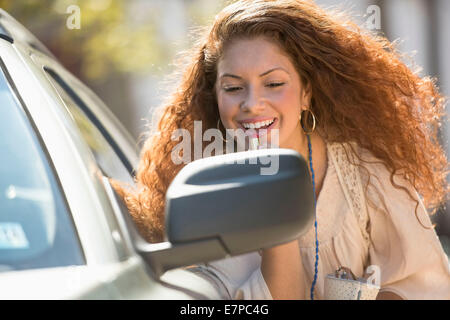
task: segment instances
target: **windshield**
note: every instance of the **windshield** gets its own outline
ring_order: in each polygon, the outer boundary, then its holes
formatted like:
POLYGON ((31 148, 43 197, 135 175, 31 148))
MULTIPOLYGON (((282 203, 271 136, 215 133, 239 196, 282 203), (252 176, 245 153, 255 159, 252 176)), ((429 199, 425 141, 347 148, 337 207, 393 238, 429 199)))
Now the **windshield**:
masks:
POLYGON ((24 111, 8 85, 4 72, 0 69, 0 244, 0 272, 4 271, 86 264, 84 259, 69 211, 66 206, 46 155, 24 111))

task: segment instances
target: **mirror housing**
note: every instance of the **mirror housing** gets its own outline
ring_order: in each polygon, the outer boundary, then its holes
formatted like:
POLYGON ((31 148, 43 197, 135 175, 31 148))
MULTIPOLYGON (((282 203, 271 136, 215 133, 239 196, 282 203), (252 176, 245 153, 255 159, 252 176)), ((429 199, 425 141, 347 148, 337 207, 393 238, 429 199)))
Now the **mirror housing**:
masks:
POLYGON ((170 185, 166 193, 166 228, 167 242, 150 244, 140 237, 124 204, 109 184, 109 194, 117 200, 131 237, 131 241, 136 250, 150 266, 156 276, 161 276, 167 270, 192 264, 217 260, 227 257, 255 251, 292 241, 307 232, 314 220, 314 198, 312 185, 306 161, 299 153, 289 149, 263 149, 233 153, 200 159, 188 164, 179 172, 170 185), (260 174, 268 160, 276 160, 278 164, 278 172, 270 175, 260 174))
POLYGON ((224 247, 230 255, 236 255, 283 243, 299 237, 311 224, 314 213, 312 187, 306 163, 297 152, 286 149, 265 149, 252 151, 241 152, 197 160, 189 164, 179 172, 168 189, 166 196, 166 226, 168 241, 174 245, 204 239, 219 239, 224 247), (270 175, 261 175, 261 160, 264 156, 268 159, 277 159, 279 166, 278 173, 270 175))

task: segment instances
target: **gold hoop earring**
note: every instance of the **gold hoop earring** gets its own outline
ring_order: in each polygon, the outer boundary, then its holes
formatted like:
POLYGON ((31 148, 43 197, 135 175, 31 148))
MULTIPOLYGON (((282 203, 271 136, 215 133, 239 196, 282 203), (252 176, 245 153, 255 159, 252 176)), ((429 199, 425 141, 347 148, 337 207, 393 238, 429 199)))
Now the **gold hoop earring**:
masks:
MULTIPOLYGON (((219 116, 217 123, 217 128, 220 132, 221 131, 219 127, 220 127, 220 122, 219 124, 220 120, 220 118, 219 116)), ((224 140, 222 141, 226 143, 229 141, 223 138, 223 134, 221 134, 221 139, 224 140)))
POLYGON ((309 109, 305 109, 300 112, 300 114, 299 121, 302 128, 305 134, 308 135, 312 134, 314 132, 316 124, 316 118, 313 112, 309 109), (305 130, 305 128, 302 122, 302 113, 305 111, 309 112, 312 118, 313 125, 312 123, 312 129, 308 130, 305 130))

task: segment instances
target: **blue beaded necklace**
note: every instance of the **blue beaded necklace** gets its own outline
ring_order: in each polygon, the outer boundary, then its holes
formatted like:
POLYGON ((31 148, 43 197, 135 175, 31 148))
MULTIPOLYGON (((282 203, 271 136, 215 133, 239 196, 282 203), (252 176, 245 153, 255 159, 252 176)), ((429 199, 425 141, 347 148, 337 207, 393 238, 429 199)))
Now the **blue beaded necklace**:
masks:
POLYGON ((310 137, 307 133, 308 144, 309 154, 309 161, 312 178, 313 189, 314 201, 314 210, 315 220, 314 224, 315 228, 315 244, 316 248, 315 253, 316 253, 315 258, 315 269, 314 276, 311 287, 310 294, 311 300, 314 300, 314 288, 316 284, 318 272, 319 250, 319 245, 317 233, 317 224, 316 207, 315 180, 315 176, 312 163, 312 149, 311 144, 310 137))

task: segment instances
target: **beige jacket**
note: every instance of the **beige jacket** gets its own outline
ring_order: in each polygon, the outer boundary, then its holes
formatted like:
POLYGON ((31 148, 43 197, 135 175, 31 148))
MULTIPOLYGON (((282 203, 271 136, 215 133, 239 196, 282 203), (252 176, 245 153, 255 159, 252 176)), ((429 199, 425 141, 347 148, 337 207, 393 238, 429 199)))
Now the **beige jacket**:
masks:
MULTIPOLYGON (((448 259, 434 230, 424 228, 417 219, 415 213, 415 203, 404 190, 394 188, 390 182, 388 170, 380 163, 364 164, 371 176, 367 195, 375 205, 376 209, 367 204, 366 196, 362 189, 369 177, 367 172, 349 163, 345 155, 345 150, 343 144, 327 144, 328 166, 321 191, 317 200, 316 211, 318 227, 319 252, 318 277, 315 292, 315 299, 324 299, 324 278, 340 266, 349 267, 357 277, 362 277, 366 268, 372 265, 379 267, 381 291, 387 290, 397 294, 404 299, 450 299, 450 271, 448 259)), ((200 265, 187 269, 211 281, 224 299, 273 299, 260 271, 261 257, 258 252, 255 252, 200 265)), ((314 273, 315 253, 314 225, 308 232, 298 239, 304 269, 305 295, 308 299, 314 273)), ((431 226, 431 222, 422 201, 415 190, 407 182, 396 178, 396 183, 407 187, 420 203, 417 216, 424 226, 431 226)), ((364 159, 372 162, 377 160, 367 150, 356 149, 360 156, 364 159)))

